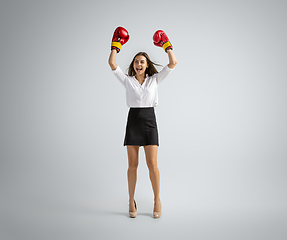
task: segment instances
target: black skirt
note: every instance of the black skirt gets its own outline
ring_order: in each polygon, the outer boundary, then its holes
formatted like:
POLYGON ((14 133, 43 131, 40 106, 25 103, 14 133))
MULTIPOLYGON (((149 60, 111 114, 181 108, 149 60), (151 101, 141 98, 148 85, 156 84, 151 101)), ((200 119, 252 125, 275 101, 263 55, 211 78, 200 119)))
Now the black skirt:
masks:
POLYGON ((124 146, 129 145, 145 146, 148 145, 159 145, 159 141, 157 125, 154 107, 145 107, 141 108, 130 108, 128 115, 124 142, 124 146))

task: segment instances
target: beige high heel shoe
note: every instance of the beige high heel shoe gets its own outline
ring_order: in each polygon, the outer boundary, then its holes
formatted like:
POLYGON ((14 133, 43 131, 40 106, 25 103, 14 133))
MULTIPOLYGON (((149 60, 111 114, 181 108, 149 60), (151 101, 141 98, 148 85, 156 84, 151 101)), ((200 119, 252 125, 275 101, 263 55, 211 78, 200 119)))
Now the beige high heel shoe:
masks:
POLYGON ((161 202, 160 204, 160 211, 156 212, 154 210, 153 215, 153 217, 156 218, 160 218, 161 216, 161 202))
POLYGON ((129 211, 129 214, 131 218, 135 218, 137 215, 137 209, 136 202, 134 199, 134 203, 135 205, 136 211, 133 212, 129 211))

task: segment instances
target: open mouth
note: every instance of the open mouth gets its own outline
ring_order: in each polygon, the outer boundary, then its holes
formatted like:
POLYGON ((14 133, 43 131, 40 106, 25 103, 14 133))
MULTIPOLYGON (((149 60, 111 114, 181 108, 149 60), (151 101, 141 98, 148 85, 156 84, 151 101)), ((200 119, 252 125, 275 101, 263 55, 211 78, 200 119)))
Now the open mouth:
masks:
POLYGON ((141 69, 143 68, 136 68, 136 69, 138 72, 143 70, 141 69))

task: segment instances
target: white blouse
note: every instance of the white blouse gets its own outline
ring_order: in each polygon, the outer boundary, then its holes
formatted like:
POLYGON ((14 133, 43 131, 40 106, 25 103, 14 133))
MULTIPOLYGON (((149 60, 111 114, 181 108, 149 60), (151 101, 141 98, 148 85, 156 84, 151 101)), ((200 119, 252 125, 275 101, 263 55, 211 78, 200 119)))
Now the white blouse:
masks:
POLYGON ((151 76, 146 75, 146 77, 142 85, 138 81, 134 76, 129 76, 123 73, 123 72, 119 66, 113 71, 115 75, 120 81, 126 89, 126 101, 128 107, 156 107, 158 104, 158 86, 160 82, 164 80, 167 76, 173 69, 170 69, 167 65, 159 72, 151 76))

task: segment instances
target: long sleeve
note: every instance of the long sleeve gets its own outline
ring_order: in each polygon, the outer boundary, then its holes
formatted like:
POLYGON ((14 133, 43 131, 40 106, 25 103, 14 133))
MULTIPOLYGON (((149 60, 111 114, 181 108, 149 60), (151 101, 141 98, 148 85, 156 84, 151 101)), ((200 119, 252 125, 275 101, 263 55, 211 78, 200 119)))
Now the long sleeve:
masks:
POLYGON ((116 66, 118 67, 114 70, 112 70, 112 71, 120 82, 124 85, 125 88, 126 86, 126 77, 127 77, 123 72, 119 66, 116 66))
POLYGON ((162 70, 155 75, 156 79, 158 84, 162 82, 169 74, 169 73, 173 71, 173 69, 170 69, 167 64, 162 70))

